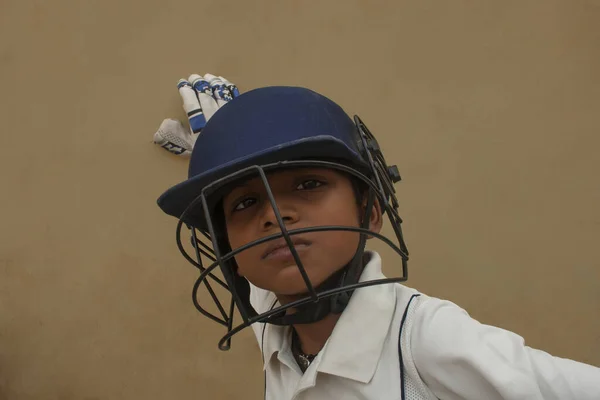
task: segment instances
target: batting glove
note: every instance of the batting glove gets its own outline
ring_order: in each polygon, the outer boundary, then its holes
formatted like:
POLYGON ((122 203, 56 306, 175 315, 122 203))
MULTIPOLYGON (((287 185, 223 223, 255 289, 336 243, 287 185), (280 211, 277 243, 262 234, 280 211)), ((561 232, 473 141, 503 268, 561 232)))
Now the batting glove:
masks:
POLYGON ((209 119, 223 106, 240 94, 236 86, 224 78, 208 74, 203 76, 194 74, 187 79, 180 79, 177 86, 183 102, 183 106, 188 118, 189 126, 187 130, 180 121, 170 118, 163 120, 158 130, 154 135, 154 143, 176 155, 186 157, 190 156, 197 138, 209 119))

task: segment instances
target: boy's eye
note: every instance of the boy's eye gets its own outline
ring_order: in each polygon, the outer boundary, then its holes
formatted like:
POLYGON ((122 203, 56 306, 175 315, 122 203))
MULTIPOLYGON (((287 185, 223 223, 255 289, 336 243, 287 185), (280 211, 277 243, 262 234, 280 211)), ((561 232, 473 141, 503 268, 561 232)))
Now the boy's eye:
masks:
POLYGON ((233 211, 240 211, 252 205, 256 202, 256 199, 252 198, 246 198, 234 205, 233 211))
POLYGON ((323 185, 324 183, 318 180, 312 179, 311 180, 307 180, 299 184, 296 188, 298 190, 308 190, 317 188, 323 185))

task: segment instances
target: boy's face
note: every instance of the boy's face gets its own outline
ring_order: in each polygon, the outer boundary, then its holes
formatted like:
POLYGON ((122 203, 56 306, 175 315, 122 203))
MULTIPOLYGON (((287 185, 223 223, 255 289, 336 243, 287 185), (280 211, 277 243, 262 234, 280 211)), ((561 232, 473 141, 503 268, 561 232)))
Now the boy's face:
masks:
MULTIPOLYGON (((366 205, 359 206, 350 179, 345 175, 334 170, 322 168, 304 168, 278 171, 268 175, 268 180, 277 205, 288 230, 318 226, 335 225, 358 227, 366 205)), ((262 181, 258 177, 240 184, 224 197, 223 204, 228 240, 233 250, 252 241, 280 232, 279 226, 262 181)), ((235 256, 239 273, 255 285, 279 295, 294 295, 306 293, 307 289, 289 248, 283 237, 248 249, 235 256)), ((327 231, 323 232, 312 232, 290 236, 314 288, 349 262, 357 250, 360 234, 356 232, 327 231)), ((370 220, 370 230, 379 232, 382 222, 380 206, 376 201, 370 220)))

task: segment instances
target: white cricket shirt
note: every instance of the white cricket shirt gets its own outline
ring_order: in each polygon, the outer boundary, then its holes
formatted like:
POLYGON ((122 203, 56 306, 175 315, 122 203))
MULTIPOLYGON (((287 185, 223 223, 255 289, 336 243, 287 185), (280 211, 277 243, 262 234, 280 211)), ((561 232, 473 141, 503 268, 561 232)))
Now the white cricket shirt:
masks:
MULTIPOLYGON (((399 284, 387 284, 357 289, 325 345, 303 375, 290 350, 291 328, 266 324, 256 324, 252 326, 263 354, 266 383, 266 400, 302 400, 359 399, 388 400, 413 399, 542 400, 600 400, 600 368, 552 356, 544 352, 525 346, 523 338, 509 331, 480 323, 472 318, 462 309, 453 303, 421 294, 415 290, 399 284)), ((259 313, 269 310, 277 300, 274 294, 251 285, 251 303, 259 313)), ((361 281, 385 278, 381 270, 381 257, 375 252, 368 252, 371 258, 361 276, 361 281)))

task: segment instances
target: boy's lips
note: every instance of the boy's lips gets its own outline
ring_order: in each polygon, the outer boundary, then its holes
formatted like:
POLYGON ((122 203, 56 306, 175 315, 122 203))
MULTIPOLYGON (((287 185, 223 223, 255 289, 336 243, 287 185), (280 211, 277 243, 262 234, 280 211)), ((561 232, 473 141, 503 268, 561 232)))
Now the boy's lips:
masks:
MULTIPOLYGON (((290 248, 284 238, 280 238, 271 242, 263 254, 261 259, 264 259, 270 256, 274 256, 280 253, 291 253, 290 248)), ((311 245, 311 242, 307 240, 300 237, 292 236, 291 240, 295 248, 296 246, 305 247, 311 245)))

